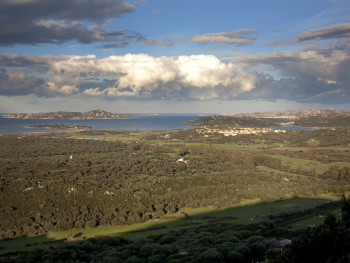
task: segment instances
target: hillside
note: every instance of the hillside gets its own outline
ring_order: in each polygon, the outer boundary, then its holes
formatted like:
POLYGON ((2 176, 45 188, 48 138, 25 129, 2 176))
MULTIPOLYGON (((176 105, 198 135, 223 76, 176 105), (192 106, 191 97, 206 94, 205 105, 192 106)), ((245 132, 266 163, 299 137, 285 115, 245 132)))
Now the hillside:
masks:
MULTIPOLYGON (((2 148, 0 155, 0 254, 9 253, 0 257, 5 262, 53 262, 74 260, 80 262, 250 262, 281 255, 270 255, 269 243, 274 240, 292 239, 296 245, 304 227, 300 224, 308 219, 305 227, 322 223, 322 217, 340 206, 330 201, 339 194, 348 192, 350 179, 349 129, 330 129, 230 136, 214 133, 205 137, 194 129, 166 131, 106 131, 90 130, 78 132, 5 135, 0 137, 2 148), (94 240, 90 237, 105 236, 94 240), (17 252, 22 250, 31 250, 32 252, 17 252)), ((342 244, 348 242, 348 236, 343 240, 341 235, 345 226, 332 224, 331 235, 342 244)), ((343 254, 342 247, 333 250, 343 254)), ((284 260, 268 262, 289 262, 284 260)))
POLYGON ((280 121, 278 120, 258 118, 248 117, 225 116, 219 115, 211 115, 213 116, 204 117, 191 121, 191 123, 193 123, 197 126, 205 126, 219 128, 261 128, 274 126, 278 126, 280 121))
POLYGON ((298 110, 276 111, 268 111, 249 113, 241 113, 225 114, 222 115, 226 116, 245 117, 260 118, 269 118, 290 119, 305 118, 314 117, 318 117, 329 118, 337 116, 350 117, 350 111, 339 110, 325 109, 315 109, 311 110, 298 110))
POLYGON ((264 128, 286 124, 305 127, 322 127, 326 128, 341 127, 350 127, 350 111, 332 110, 323 109, 325 110, 301 110, 279 111, 272 111, 249 113, 230 114, 214 115, 201 118, 191 121, 193 123, 197 126, 203 127, 227 129, 228 128, 264 128))
POLYGON ((50 112, 42 113, 44 112, 36 113, 28 113, 30 114, 22 113, 12 113, 2 114, 3 119, 4 118, 8 118, 27 119, 125 119, 134 118, 134 117, 129 115, 112 113, 98 109, 99 110, 93 110, 86 112, 70 112, 66 111, 50 112))

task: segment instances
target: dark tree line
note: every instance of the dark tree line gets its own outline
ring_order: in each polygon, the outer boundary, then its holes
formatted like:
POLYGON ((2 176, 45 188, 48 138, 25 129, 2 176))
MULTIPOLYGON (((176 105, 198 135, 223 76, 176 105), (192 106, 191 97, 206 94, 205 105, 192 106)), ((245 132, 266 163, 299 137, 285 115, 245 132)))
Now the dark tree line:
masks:
POLYGON ((242 225, 225 222, 214 222, 208 225, 183 229, 165 234, 142 237, 132 241, 117 237, 105 237, 89 239, 85 241, 66 243, 60 246, 47 249, 38 249, 28 252, 19 252, 0 256, 1 262, 138 262, 143 263, 166 262, 177 263, 188 262, 199 263, 214 262, 227 263, 231 262, 240 263, 260 262, 266 260, 273 263, 306 263, 315 262, 324 263, 329 262, 346 263, 350 260, 350 200, 344 197, 342 205, 342 219, 338 220, 333 214, 328 215, 322 225, 314 228, 309 228, 301 232, 294 232, 277 227, 270 223, 242 225), (292 243, 282 249, 272 244, 283 237, 292 238, 292 243))
POLYGON ((308 229, 293 241, 292 245, 283 253, 274 253, 268 252, 269 262, 278 263, 292 263, 327 262, 346 263, 350 261, 350 200, 344 197, 342 207, 342 219, 338 220, 333 213, 327 216, 323 224, 317 227, 308 229))

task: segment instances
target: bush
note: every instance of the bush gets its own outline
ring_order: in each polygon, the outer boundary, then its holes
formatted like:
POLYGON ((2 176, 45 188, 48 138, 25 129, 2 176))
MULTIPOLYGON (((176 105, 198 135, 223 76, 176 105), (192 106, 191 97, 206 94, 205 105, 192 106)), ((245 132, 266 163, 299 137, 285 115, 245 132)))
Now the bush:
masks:
POLYGON ((224 258, 223 255, 216 249, 214 248, 210 248, 208 249, 196 256, 194 262, 199 263, 214 263, 212 262, 219 263, 224 262, 224 258))

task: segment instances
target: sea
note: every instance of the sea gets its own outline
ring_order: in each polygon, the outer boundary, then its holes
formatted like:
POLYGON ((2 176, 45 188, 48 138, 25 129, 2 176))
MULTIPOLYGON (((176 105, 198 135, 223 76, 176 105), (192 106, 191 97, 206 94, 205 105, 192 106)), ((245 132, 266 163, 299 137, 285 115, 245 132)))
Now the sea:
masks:
POLYGON ((34 132, 65 131, 61 129, 30 128, 26 128, 26 126, 31 126, 39 124, 76 124, 90 126, 95 130, 164 130, 187 129, 193 128, 192 124, 187 122, 204 116, 200 114, 152 114, 148 115, 142 114, 129 114, 136 118, 126 119, 85 119, 81 120, 73 119, 24 119, 4 118, 0 117, 0 134, 23 133, 34 132))
MULTIPOLYGON (((39 124, 74 124, 91 126, 93 130, 164 130, 187 129, 194 128, 193 124, 187 122, 204 116, 201 114, 148 114, 150 115, 142 114, 129 114, 135 117, 130 119, 86 119, 82 120, 72 119, 24 119, 4 118, 0 117, 0 134, 11 134, 20 133, 37 132, 60 131, 66 131, 61 129, 30 128, 26 128, 26 126, 31 126, 39 124)), ((279 127, 271 127, 275 129, 298 130, 312 130, 313 128, 293 126, 291 125, 283 125, 279 127)))
POLYGON ((316 128, 310 127, 303 127, 299 126, 287 125, 282 125, 280 126, 275 126, 270 128, 274 129, 289 130, 313 130, 316 128))

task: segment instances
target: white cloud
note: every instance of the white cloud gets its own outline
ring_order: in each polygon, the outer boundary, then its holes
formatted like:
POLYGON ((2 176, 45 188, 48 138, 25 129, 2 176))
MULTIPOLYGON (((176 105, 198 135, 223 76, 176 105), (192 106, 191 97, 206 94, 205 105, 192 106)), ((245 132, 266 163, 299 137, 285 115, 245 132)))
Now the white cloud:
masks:
POLYGON ((31 94, 45 97, 64 96, 62 97, 79 96, 109 98, 123 98, 145 100, 155 99, 192 100, 202 100, 215 99, 222 100, 263 98, 269 100, 284 99, 302 102, 323 102, 342 103, 350 98, 350 78, 348 73, 350 65, 350 42, 343 39, 327 45, 311 46, 305 49, 259 54, 255 54, 229 58, 233 63, 225 62, 212 55, 200 55, 169 57, 155 57, 144 54, 130 54, 100 58, 94 55, 84 56, 42 56, 4 55, 0 56, 0 67, 6 68, 0 75, 0 94, 9 96, 31 94), (279 78, 272 78, 264 72, 257 73, 247 71, 244 67, 252 67, 264 69, 267 65, 269 72, 278 72, 279 78))
POLYGON ((182 97, 188 97, 198 99, 219 98, 223 97, 228 98, 232 98, 243 92, 249 91, 255 88, 256 76, 231 63, 224 63, 214 56, 210 55, 201 55, 170 57, 154 57, 144 54, 127 54, 123 56, 112 56, 100 59, 95 56, 75 56, 65 57, 58 61, 56 60, 49 63, 50 67, 49 74, 54 74, 56 78, 64 74, 66 82, 68 78, 75 85, 83 80, 81 76, 90 77, 116 77, 117 79, 113 86, 109 86, 104 89, 97 87, 86 89, 82 94, 98 96, 105 95, 112 97, 167 97, 171 96, 182 97))
POLYGON ((86 89, 85 91, 81 92, 86 95, 95 96, 102 96, 106 93, 103 91, 101 91, 99 87, 94 88, 86 89))
POLYGON ((45 92, 53 93, 55 94, 70 95, 75 92, 78 92, 79 90, 76 86, 72 85, 64 85, 60 86, 56 85, 57 84, 51 81, 48 81, 46 84, 45 89, 44 87, 45 92))

